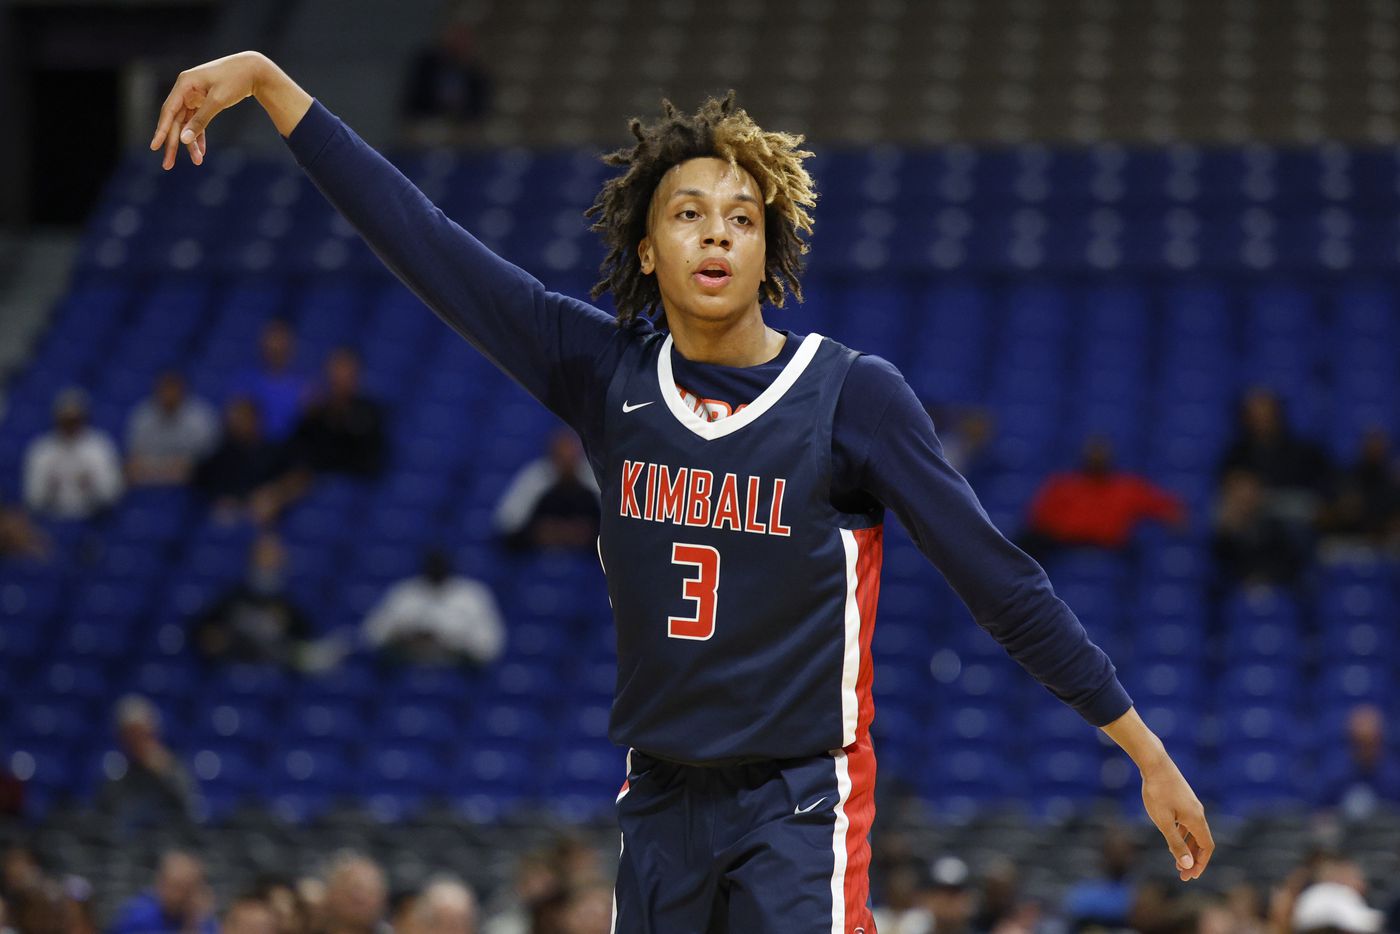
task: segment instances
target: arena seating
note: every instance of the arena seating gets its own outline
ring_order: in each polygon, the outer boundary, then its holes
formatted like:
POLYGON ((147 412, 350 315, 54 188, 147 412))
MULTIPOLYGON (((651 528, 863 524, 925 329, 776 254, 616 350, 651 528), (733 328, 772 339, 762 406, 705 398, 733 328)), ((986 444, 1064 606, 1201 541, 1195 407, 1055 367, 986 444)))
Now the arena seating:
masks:
MULTIPOLYGON (((53 394, 74 381, 93 392, 95 423, 116 434, 160 367, 178 366, 202 395, 220 400, 230 374, 251 362, 259 324, 276 314, 296 322, 301 367, 314 371, 329 348, 347 342, 364 354, 366 387, 393 412, 391 471, 375 485, 324 478, 284 521, 297 594, 323 633, 355 626, 389 583, 414 571, 424 545, 447 543, 461 570, 492 583, 510 623, 507 657, 476 679, 434 672, 388 673, 360 654, 325 676, 299 678, 256 667, 202 672, 187 646, 185 621, 242 570, 249 532, 217 526, 185 491, 132 491, 92 538, 82 528, 52 527, 65 561, 0 565, 0 748, 29 783, 36 816, 63 799, 89 800, 110 764, 112 702, 127 690, 151 695, 165 714, 169 738, 200 778, 214 816, 230 815, 251 796, 293 821, 312 821, 347 797, 394 816, 443 805, 481 821, 530 805, 580 817, 607 807, 621 780, 621 755, 605 738, 613 659, 608 604, 597 563, 587 558, 505 559, 490 542, 490 511, 513 471, 540 451, 555 420, 447 329, 385 271, 293 165, 223 152, 202 170, 183 164, 167 175, 143 152, 122 167, 92 218, 72 286, 29 365, 11 382, 0 434, 0 490, 14 496, 24 443, 46 428, 53 394)), ((1400 253, 1397 151, 1342 148, 1025 148, 822 151, 813 167, 822 193, 804 304, 771 313, 776 326, 819 331, 891 359, 928 402, 987 404, 998 423, 990 464, 972 477, 989 513, 1005 531, 1017 530, 1029 497, 1046 472, 1071 463, 1088 432, 1111 436, 1124 463, 1181 494, 1192 512, 1188 532, 1142 534, 1133 559, 1070 554, 1050 566, 1053 582, 1116 661, 1138 704, 1212 805, 1240 815, 1312 798, 1348 706, 1365 699, 1396 708, 1396 567, 1382 563, 1318 567, 1297 591, 1235 592, 1213 610, 1207 539, 1216 462, 1231 431, 1237 392, 1259 382, 1279 391, 1296 425, 1345 461, 1368 425, 1400 426, 1395 262, 1400 253)), ((979 629, 891 517, 875 651, 881 781, 916 789, 941 813, 971 815, 1014 798, 1058 816, 1104 799, 1130 806, 1139 792, 1119 753, 1016 669, 979 629)), ((452 217, 556 290, 585 295, 600 253, 581 216, 605 171, 590 152, 405 153, 396 160, 452 217)))

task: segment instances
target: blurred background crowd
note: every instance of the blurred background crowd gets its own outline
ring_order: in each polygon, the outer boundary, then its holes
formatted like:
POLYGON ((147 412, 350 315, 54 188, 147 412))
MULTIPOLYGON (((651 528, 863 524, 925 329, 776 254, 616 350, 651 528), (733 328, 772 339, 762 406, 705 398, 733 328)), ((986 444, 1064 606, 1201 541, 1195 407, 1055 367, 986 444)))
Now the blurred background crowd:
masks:
POLYGON ((803 305, 771 314, 773 326, 826 334, 894 361, 927 405, 952 466, 969 478, 998 527, 1044 564, 1206 803, 1221 848, 1205 880, 1181 887, 1142 813, 1130 763, 1007 661, 891 518, 874 649, 879 810, 874 832, 873 896, 883 934, 1088 931, 1203 932, 1400 931, 1400 477, 1392 440, 1400 426, 1400 6, 1387 1, 849 0, 409 2, 389 15, 374 1, 11 3, 0 10, 0 121, 23 129, 0 141, 0 932, 377 931, 592 934, 608 931, 622 755, 605 737, 615 667, 608 604, 593 548, 601 505, 577 439, 434 318, 323 203, 252 104, 219 118, 206 166, 162 173, 141 145, 170 80, 181 68, 241 48, 260 48, 383 152, 455 220, 555 290, 585 297, 602 252, 581 216, 608 172, 596 156, 625 142, 624 118, 733 87, 762 125, 809 133, 820 199, 803 305), (55 114, 86 127, 84 147, 52 147, 72 132, 55 114))

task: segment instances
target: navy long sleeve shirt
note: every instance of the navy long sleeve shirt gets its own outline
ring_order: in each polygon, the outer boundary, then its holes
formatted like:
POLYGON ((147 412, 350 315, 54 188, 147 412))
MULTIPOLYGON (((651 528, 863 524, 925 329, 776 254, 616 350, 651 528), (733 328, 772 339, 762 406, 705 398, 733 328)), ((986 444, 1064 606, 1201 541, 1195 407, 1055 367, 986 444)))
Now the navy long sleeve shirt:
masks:
MULTIPOLYGON (((455 331, 580 434, 592 460, 600 441, 604 391, 631 334, 609 314, 581 300, 549 291, 529 273, 496 255, 436 207, 402 173, 317 100, 286 141, 295 158, 326 198, 353 226, 387 267, 455 331)), ((1075 615, 1055 594, 1042 568, 996 530, 965 480, 947 463, 930 417, 896 368, 881 358, 864 354, 852 366, 838 400, 833 428, 833 503, 846 512, 894 511, 924 555, 938 568, 981 625, 1036 679, 1095 726, 1106 725, 1132 706, 1110 660, 1089 638, 1075 615)), ((675 359, 675 383, 694 396, 737 407, 753 400, 784 367, 802 338, 791 332, 779 357, 754 367, 733 367, 675 359)))

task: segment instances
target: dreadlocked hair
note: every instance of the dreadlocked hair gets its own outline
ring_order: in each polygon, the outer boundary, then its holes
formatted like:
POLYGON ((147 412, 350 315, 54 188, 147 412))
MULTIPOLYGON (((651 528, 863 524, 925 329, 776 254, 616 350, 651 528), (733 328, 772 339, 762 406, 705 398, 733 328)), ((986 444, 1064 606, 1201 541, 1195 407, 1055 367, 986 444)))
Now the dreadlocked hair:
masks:
POLYGON ((591 229, 601 234, 609 250, 600 268, 601 278, 590 291, 593 299, 611 291, 621 326, 654 312, 658 323, 665 323, 657 277, 642 273, 637 247, 648 231, 648 216, 653 195, 664 174, 672 167, 695 157, 718 157, 746 170, 758 182, 765 206, 765 280, 760 287, 761 300, 782 308, 787 291, 802 301, 800 278, 808 245, 803 235, 812 233, 812 218, 807 208, 815 206, 817 195, 811 176, 801 163, 814 153, 797 148, 804 140, 803 135, 763 131, 743 109, 735 107, 735 92, 731 89, 723 99, 707 98, 695 114, 680 114, 670 100, 662 99, 663 118, 647 126, 635 117, 628 124, 638 143, 603 156, 605 164, 627 168, 623 173, 607 181, 584 216, 596 219, 591 229))

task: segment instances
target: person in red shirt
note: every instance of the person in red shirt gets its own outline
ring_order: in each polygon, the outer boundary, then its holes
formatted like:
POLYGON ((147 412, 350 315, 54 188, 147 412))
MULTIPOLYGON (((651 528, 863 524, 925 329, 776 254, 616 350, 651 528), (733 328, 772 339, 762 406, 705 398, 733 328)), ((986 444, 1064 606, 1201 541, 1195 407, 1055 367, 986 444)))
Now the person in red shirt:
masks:
POLYGON ((1048 478, 1037 493, 1030 508, 1029 525, 1023 548, 1038 557, 1063 546, 1091 546, 1115 551, 1124 549, 1138 525, 1145 520, 1156 520, 1178 526, 1187 520, 1182 502, 1170 492, 1141 477, 1115 469, 1113 446, 1103 437, 1092 437, 1085 443, 1081 464, 1077 469, 1056 474, 1048 478))

